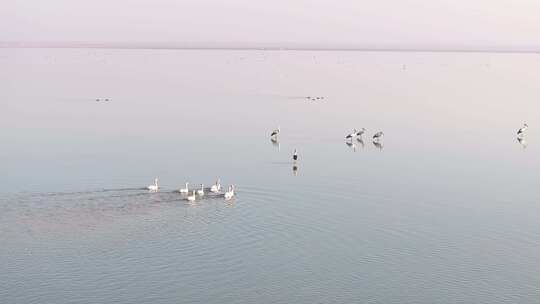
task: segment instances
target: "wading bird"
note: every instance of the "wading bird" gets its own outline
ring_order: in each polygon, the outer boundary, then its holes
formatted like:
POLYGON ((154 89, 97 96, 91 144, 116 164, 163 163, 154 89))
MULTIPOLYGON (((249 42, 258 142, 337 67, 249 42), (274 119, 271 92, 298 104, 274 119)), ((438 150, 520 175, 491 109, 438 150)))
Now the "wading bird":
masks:
POLYGON ((194 189, 191 196, 190 194, 187 198, 188 201, 195 201, 196 197, 196 193, 194 189))
POLYGON ((373 139, 374 141, 378 141, 383 137, 384 133, 381 131, 382 132, 377 132, 377 133, 373 135, 373 139))
POLYGON ((358 131, 355 128, 352 133, 348 134, 345 138, 347 140, 351 140, 357 136, 358 131))
POLYGON ((528 126, 525 122, 523 126, 523 127, 518 130, 517 134, 519 137, 524 136, 525 133, 523 133, 527 130, 528 126))
POLYGON ((234 185, 230 185, 227 192, 225 192, 224 196, 226 200, 228 200, 235 196, 234 189, 234 185))
POLYGON ((272 131, 271 135, 270 136, 270 137, 275 138, 277 138, 277 136, 280 132, 280 128, 278 125, 278 128, 272 131))
POLYGON ((203 184, 200 184, 200 188, 201 187, 198 191, 197 189, 197 193, 199 196, 203 196, 204 194, 204 188, 203 184))

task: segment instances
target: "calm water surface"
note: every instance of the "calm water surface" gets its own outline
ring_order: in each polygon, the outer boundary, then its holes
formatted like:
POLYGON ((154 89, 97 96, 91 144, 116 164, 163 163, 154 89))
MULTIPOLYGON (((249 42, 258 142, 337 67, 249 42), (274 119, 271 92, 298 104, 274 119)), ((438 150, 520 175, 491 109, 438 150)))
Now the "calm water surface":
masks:
POLYGON ((540 60, 538 55, 492 54, 244 51, 71 50, 0 49, 0 103, 0 165, 0 297, 2 303, 504 303, 538 303, 540 299, 540 196, 538 189, 540 105, 540 60), (237 184, 236 199, 208 198, 190 204, 174 191, 187 182, 210 186, 219 176, 224 184, 237 184), (364 142, 349 148, 342 138, 355 127, 368 129, 364 142), (525 122, 531 125, 524 144, 517 141, 514 133, 525 122), (162 183, 162 192, 149 193, 143 189, 157 175, 162 183), (378 131, 385 131, 382 147, 375 147, 368 137, 378 131), (280 125, 279 145, 269 141, 269 132, 280 125), (301 158, 294 173, 290 155, 296 147, 301 158), (310 102, 304 96, 325 96, 323 101, 310 102), (110 98, 110 102, 96 102, 95 98, 110 98))

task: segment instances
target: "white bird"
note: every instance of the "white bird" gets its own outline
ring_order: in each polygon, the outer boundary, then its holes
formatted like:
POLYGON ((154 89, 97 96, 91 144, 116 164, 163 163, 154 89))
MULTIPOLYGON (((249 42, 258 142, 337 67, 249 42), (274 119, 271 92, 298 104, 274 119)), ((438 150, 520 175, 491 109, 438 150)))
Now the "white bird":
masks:
POLYGON ((229 200, 230 199, 235 195, 234 190, 234 185, 232 185, 228 187, 228 191, 226 192, 225 192, 224 196, 226 200, 229 200))
POLYGON ((204 188, 202 183, 201 185, 201 189, 197 190, 197 194, 200 196, 203 196, 204 194, 204 188))
POLYGON ((528 126, 525 122, 523 126, 523 127, 518 130, 517 135, 519 136, 523 136, 524 134, 524 133, 528 127, 528 126))
POLYGON ((384 133, 381 131, 382 132, 377 132, 377 133, 373 135, 373 139, 374 141, 378 141, 383 137, 384 133))
POLYGON ((280 132, 280 128, 278 125, 278 128, 272 131, 272 132, 270 136, 276 138, 277 136, 280 132))
POLYGON ((147 189, 151 191, 158 191, 159 189, 158 183, 158 179, 157 176, 154 180, 154 184, 147 186, 147 189))
POLYGON ((347 140, 351 140, 355 137, 357 136, 357 131, 355 128, 352 133, 348 134, 345 138, 347 140))
POLYGON ((221 189, 220 180, 219 177, 215 184, 211 186, 210 191, 214 193, 218 193, 221 189))
POLYGON ((188 193, 189 191, 188 187, 189 183, 187 181, 185 184, 185 188, 182 188, 178 191, 181 193, 188 193))
POLYGON ((193 189, 192 195, 188 195, 187 200, 190 201, 195 201, 196 197, 195 189, 194 191, 193 189))
POLYGON ((298 160, 298 153, 296 148, 293 153, 293 160, 296 161, 298 160))
POLYGON ((361 129, 361 130, 356 133, 356 136, 360 137, 365 133, 366 129, 364 128, 361 129))

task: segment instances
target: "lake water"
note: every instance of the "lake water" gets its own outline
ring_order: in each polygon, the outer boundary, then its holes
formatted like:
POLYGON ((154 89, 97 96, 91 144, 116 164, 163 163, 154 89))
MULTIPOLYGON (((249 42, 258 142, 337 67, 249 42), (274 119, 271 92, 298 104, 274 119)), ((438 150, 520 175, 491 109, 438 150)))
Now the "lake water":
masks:
POLYGON ((0 298, 2 303, 504 303, 538 303, 540 296, 540 202, 539 180, 540 56, 529 54, 277 51, 34 49, 0 49, 0 143, 0 298), (224 185, 237 185, 236 199, 208 198, 189 203, 175 190, 187 182, 209 186, 219 177, 224 185), (365 126, 364 144, 345 145, 344 135, 365 126), (154 194, 142 189, 158 176, 163 190, 154 194), (523 143, 516 140, 516 131, 526 121, 530 127, 523 143), (279 145, 271 142, 268 133, 280 125, 279 145), (370 139, 377 130, 386 134, 378 148, 370 139), (292 150, 298 149, 300 160, 293 170, 292 150), (324 96, 323 100, 309 101, 305 96, 324 96))

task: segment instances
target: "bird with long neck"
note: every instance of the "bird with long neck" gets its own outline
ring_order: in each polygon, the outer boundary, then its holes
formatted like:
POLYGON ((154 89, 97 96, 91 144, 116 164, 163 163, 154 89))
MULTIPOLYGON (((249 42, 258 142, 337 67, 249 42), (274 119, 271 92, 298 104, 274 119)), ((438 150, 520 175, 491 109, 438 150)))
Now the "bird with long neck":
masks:
POLYGON ((158 179, 157 176, 154 180, 154 184, 148 186, 147 189, 151 191, 158 191, 159 187, 158 183, 158 179))
POLYGON ((210 191, 214 193, 216 193, 220 191, 221 190, 220 179, 218 178, 215 184, 211 186, 211 187, 210 191))
POLYGON ((188 201, 195 201, 196 197, 196 192, 194 189, 191 196, 190 194, 187 198, 188 201))
POLYGON ((383 136, 385 134, 381 131, 373 135, 373 141, 379 141, 383 136))

